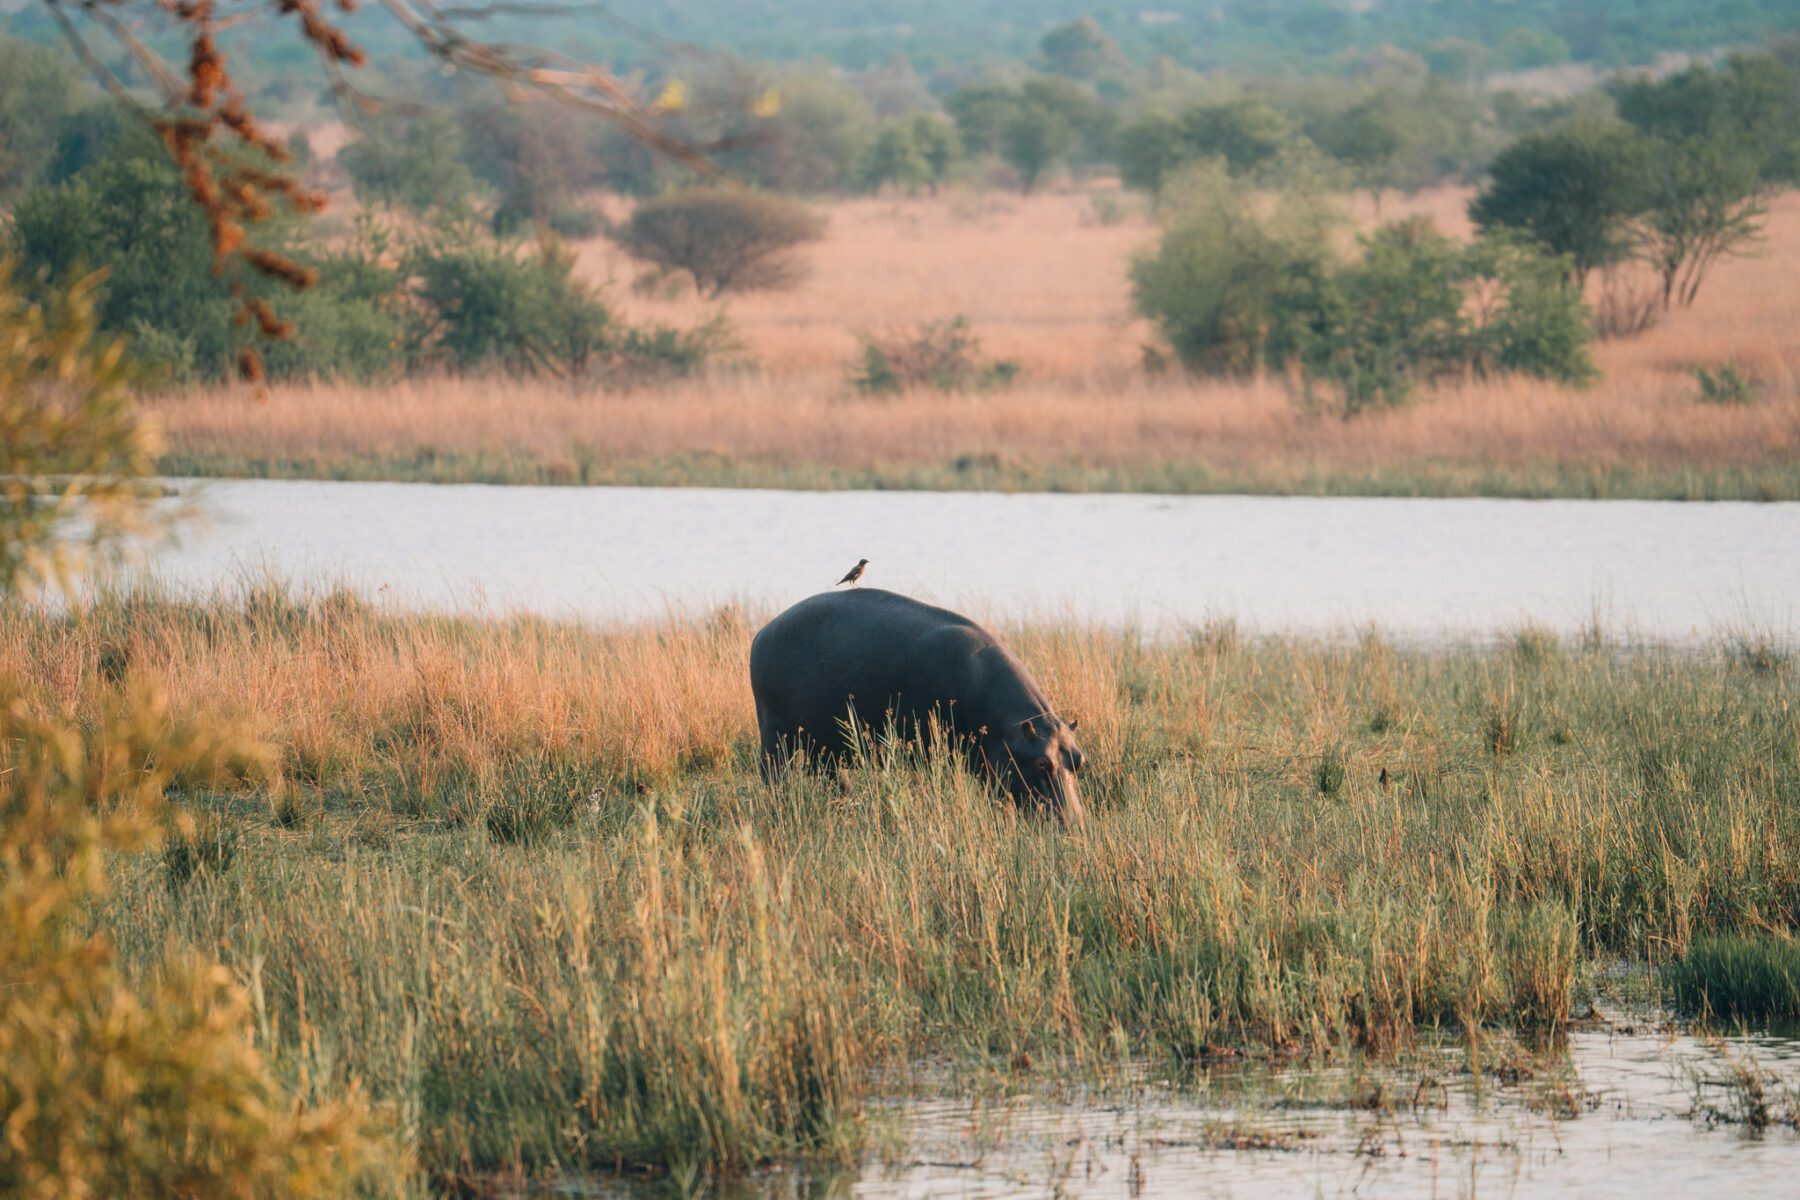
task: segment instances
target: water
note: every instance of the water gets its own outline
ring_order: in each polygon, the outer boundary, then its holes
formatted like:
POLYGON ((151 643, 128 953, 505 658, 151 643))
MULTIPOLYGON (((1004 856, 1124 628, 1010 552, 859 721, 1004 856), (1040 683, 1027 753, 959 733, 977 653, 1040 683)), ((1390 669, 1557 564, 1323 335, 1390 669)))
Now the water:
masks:
POLYGON ((708 489, 499 487, 364 483, 233 481, 180 485, 211 518, 155 561, 155 572, 180 586, 207 588, 267 568, 299 584, 344 583, 396 605, 618 621, 706 609, 735 599, 771 610, 826 588, 862 556, 873 560, 865 581, 993 618, 1058 616, 1162 629, 1224 617, 1259 631, 1345 632, 1374 623, 1399 636, 1485 636, 1531 622, 1570 632, 1599 621, 1612 632, 1675 640, 1737 627, 1791 635, 1800 589, 1800 504, 1697 503, 880 492, 791 492, 708 489))
MULTIPOLYGON (((1800 1041, 1759 1033, 1710 1044, 1639 1021, 1602 1021, 1570 1033, 1566 1057, 1526 1059, 1527 1068, 1484 1072, 1479 1093, 1460 1053, 1445 1052, 1402 1070, 1371 1074, 1337 1070, 1248 1068, 1217 1070, 1196 1090, 1174 1091, 1151 1080, 1126 1097, 1028 1093, 1010 1098, 912 1101, 875 1115, 876 1126, 891 1131, 857 1170, 829 1173, 777 1170, 716 1189, 737 1200, 775 1200, 779 1197, 1216 1197, 1367 1196, 1380 1197, 1793 1196, 1800 1171, 1800 1136, 1789 1122, 1800 1090, 1800 1041), (1748 1109, 1733 1097, 1734 1063, 1760 1078, 1773 1123, 1758 1132, 1741 1121, 1748 1109), (1367 1103, 1377 1081, 1388 1099, 1380 1106, 1367 1103)), ((566 1186, 567 1194, 640 1199, 651 1190, 591 1180, 566 1186)))

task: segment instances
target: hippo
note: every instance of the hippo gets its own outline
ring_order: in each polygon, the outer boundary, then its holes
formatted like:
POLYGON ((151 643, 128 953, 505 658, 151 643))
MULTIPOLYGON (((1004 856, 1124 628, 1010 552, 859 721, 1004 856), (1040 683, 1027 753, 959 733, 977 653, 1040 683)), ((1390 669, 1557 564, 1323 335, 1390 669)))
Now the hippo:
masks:
POLYGON ((761 738, 763 775, 770 780, 795 758, 811 767, 838 763, 850 748, 849 723, 852 710, 861 733, 893 727, 903 738, 929 740, 934 725, 953 734, 966 768, 1003 788, 1023 811, 1050 813, 1070 827, 1084 816, 1077 779, 1085 758, 1074 737, 1077 722, 1061 720, 1022 663, 987 630, 964 616, 882 589, 860 588, 815 595, 788 608, 757 633, 750 648, 750 674, 761 738))

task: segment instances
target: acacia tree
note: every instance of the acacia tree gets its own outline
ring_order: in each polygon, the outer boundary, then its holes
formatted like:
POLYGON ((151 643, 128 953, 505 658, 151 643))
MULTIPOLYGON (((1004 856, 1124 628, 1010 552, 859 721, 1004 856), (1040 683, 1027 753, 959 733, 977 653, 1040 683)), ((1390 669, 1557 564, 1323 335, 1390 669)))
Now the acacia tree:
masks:
POLYGON ((1505 227, 1523 232, 1568 260, 1572 283, 1581 284, 1592 270, 1619 261, 1631 251, 1632 221, 1646 207, 1646 146, 1628 127, 1575 123, 1524 135, 1500 154, 1492 165, 1488 184, 1469 206, 1470 217, 1483 232, 1505 227))
POLYGON ((624 251, 662 271, 687 273, 700 293, 713 299, 725 293, 779 288, 797 281, 803 269, 792 253, 799 245, 821 238, 825 221, 796 201, 740 189, 695 188, 642 202, 616 236, 624 251))
MULTIPOLYGON (((88 70, 125 106, 156 130, 181 173, 187 192, 206 219, 214 271, 229 278, 239 323, 252 323, 267 338, 285 338, 292 330, 262 293, 266 284, 302 291, 316 282, 316 273, 254 238, 253 228, 278 212, 317 213, 325 196, 300 184, 289 145, 266 131, 250 108, 218 42, 223 28, 254 22, 290 29, 317 54, 320 71, 343 103, 366 111, 376 103, 356 82, 368 58, 346 29, 359 0, 39 0, 88 70), (174 40, 185 46, 186 64, 173 66, 153 47, 174 40), (122 76, 111 63, 130 63, 134 70, 122 76)), ((701 152, 662 131, 653 108, 641 105, 630 88, 609 72, 559 52, 487 41, 470 32, 471 26, 512 6, 502 0, 449 10, 424 0, 378 0, 429 54, 458 71, 500 81, 515 97, 534 93, 613 123, 635 140, 708 172, 715 170, 701 152)), ((260 381, 263 360, 253 347, 239 351, 240 374, 260 381)))

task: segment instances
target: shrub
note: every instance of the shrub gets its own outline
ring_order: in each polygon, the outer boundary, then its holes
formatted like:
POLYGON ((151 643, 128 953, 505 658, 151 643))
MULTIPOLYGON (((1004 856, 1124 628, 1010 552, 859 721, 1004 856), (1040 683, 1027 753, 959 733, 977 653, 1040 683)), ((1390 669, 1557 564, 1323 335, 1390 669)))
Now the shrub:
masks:
POLYGON ((1285 196, 1273 217, 1257 217, 1243 185, 1229 178, 1223 166, 1212 164, 1189 169, 1181 178, 1162 239, 1153 251, 1139 256, 1129 268, 1137 310, 1154 322, 1165 341, 1188 369, 1206 374, 1243 376, 1262 367, 1277 309, 1291 289, 1322 278, 1329 253, 1325 237, 1328 221, 1319 209, 1285 196))
MULTIPOLYGON (((0 1106, 7 1132, 0 1140, 0 1190, 19 1195, 303 1196, 346 1193, 382 1150, 366 1130, 366 1110, 359 1100, 304 1102, 284 1088, 253 1038, 251 997, 218 962, 158 956, 140 984, 120 968, 111 938, 93 931, 92 904, 105 890, 111 856, 156 850, 169 826, 183 827, 164 799, 169 788, 238 782, 267 763, 265 749, 213 721, 176 719, 154 687, 106 688, 95 710, 77 719, 0 674, 0 977, 7 985, 0 1011, 0 1106)), ((76 493, 109 502, 82 517, 139 506, 151 461, 125 398, 118 347, 97 344, 91 283, 32 308, 0 282, 0 548, 0 601, 10 601, 22 584, 42 580, 62 530, 39 512, 76 493), (26 483, 86 469, 63 493, 34 491, 26 483)), ((120 529, 110 519, 86 534, 106 538, 120 529)))
MULTIPOLYGON (((232 374, 236 350, 249 335, 233 319, 238 307, 226 282, 213 273, 210 235, 176 170, 159 145, 127 137, 108 158, 59 185, 34 192, 17 206, 12 240, 22 269, 41 286, 65 286, 91 269, 105 270, 97 287, 99 331, 129 337, 134 357, 170 380, 219 379, 232 374)), ((401 362, 403 324, 397 298, 399 276, 368 247, 314 256, 286 230, 274 228, 268 240, 319 272, 314 287, 282 297, 281 315, 294 326, 293 337, 264 343, 263 362, 270 377, 321 375, 369 378, 395 369, 401 362)))
POLYGON ((404 257, 413 317, 408 360, 412 369, 470 372, 496 368, 520 375, 550 374, 573 378, 602 376, 623 383, 694 372, 730 344, 729 326, 720 318, 686 331, 663 326, 629 327, 616 319, 598 293, 573 276, 574 257, 549 241, 523 253, 517 243, 484 238, 466 227, 454 226, 413 247, 404 257))
POLYGON ((103 552, 144 526, 141 484, 153 472, 159 444, 152 430, 139 421, 130 399, 131 372, 115 344, 99 338, 95 276, 35 303, 25 299, 0 261, 0 599, 7 599, 41 582, 66 582, 90 553, 103 552), (43 385, 48 377, 58 384, 55 394, 43 385))
POLYGON ((913 331, 881 336, 862 334, 863 350, 852 373, 852 384, 866 394, 894 393, 913 388, 927 387, 943 391, 981 390, 1006 385, 1018 376, 1017 362, 982 358, 979 340, 962 315, 948 320, 923 323, 913 331))
POLYGON ((1715 367, 1697 366, 1695 372, 1699 390, 1698 398, 1701 403, 1724 405, 1745 405, 1753 402, 1755 395, 1754 385, 1750 377, 1734 363, 1728 362, 1715 367))
POLYGON ((405 264, 425 316, 415 334, 414 365, 470 372, 496 366, 517 374, 579 374, 592 367, 604 351, 612 334, 610 312, 592 291, 572 277, 573 258, 549 245, 522 256, 512 244, 459 235, 453 230, 412 249, 405 264))
POLYGON ((1490 237, 1465 248, 1418 220, 1385 227, 1362 239, 1361 256, 1344 261, 1330 251, 1319 215, 1299 209, 1259 217, 1242 189, 1213 168, 1200 178, 1201 189, 1174 218, 1157 249, 1132 264, 1135 299, 1188 369, 1212 375, 1297 370, 1309 401, 1322 385, 1344 415, 1405 400, 1418 383, 1450 375, 1520 373, 1577 384, 1592 378, 1591 323, 1577 288, 1566 277, 1566 264, 1515 237, 1490 237))
POLYGON ((825 221, 796 202, 759 193, 719 188, 697 188, 640 203, 618 236, 622 248, 634 257, 663 270, 688 274, 701 294, 714 298, 725 293, 777 288, 797 282, 802 268, 792 255, 796 247, 821 238, 825 221))

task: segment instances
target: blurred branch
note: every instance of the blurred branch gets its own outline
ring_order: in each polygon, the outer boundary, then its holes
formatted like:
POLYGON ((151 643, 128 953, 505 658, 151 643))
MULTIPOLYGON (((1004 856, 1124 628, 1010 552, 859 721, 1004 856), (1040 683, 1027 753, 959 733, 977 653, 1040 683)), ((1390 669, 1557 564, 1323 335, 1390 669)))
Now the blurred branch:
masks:
MULTIPOLYGON (((366 65, 366 54, 323 11, 328 0, 41 0, 81 62, 108 92, 158 131, 210 226, 216 272, 236 274, 231 293, 241 301, 240 322, 254 322, 265 337, 284 338, 291 330, 244 282, 245 274, 303 289, 313 284, 314 273, 282 255, 254 243, 245 231, 282 208, 299 213, 318 212, 325 204, 324 194, 305 189, 287 166, 292 156, 284 143, 264 132, 227 67, 215 35, 232 26, 262 18, 292 22, 315 51, 333 92, 348 107, 367 112, 379 102, 353 85, 348 71, 366 65), (145 75, 161 99, 160 112, 134 93, 89 39, 103 36, 145 75), (185 69, 173 68, 150 44, 160 34, 177 35, 189 49, 185 69)), ((666 41, 599 6, 503 1, 483 5, 440 7, 429 0, 380 0, 428 54, 457 69, 493 79, 516 101, 531 92, 610 122, 645 146, 705 174, 723 175, 703 149, 660 131, 626 85, 609 71, 552 50, 482 40, 457 24, 502 15, 551 15, 587 11, 651 40, 666 41)), ((261 356, 247 347, 240 355, 240 373, 253 382, 261 378, 261 356)), ((334 0, 337 14, 355 14, 360 0, 334 0)))

